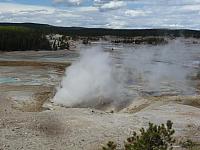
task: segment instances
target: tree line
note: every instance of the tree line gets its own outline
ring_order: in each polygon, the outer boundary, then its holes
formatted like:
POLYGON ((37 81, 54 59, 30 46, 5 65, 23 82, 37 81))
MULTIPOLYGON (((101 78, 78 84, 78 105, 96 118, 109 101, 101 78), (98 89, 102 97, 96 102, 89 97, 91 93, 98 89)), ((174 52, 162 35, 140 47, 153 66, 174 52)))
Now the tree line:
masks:
MULTIPOLYGON (((193 38, 200 38, 200 31, 196 30, 179 29, 175 30, 167 29, 116 29, 94 28, 70 27, 60 27, 43 24, 25 23, 0 23, 0 51, 25 50, 55 50, 64 48, 68 49, 70 43, 60 41, 56 42, 56 40, 52 43, 47 39, 47 35, 55 34, 59 34, 65 36, 71 37, 72 40, 76 40, 82 37, 86 38, 87 40, 92 39, 99 39, 99 37, 112 36, 124 38, 124 41, 116 40, 111 42, 118 43, 122 42, 125 43, 142 43, 144 42, 152 44, 157 43, 165 43, 163 37, 167 37, 174 38, 178 37, 193 38), (143 38, 135 41, 134 37, 141 37, 143 38), (145 38, 150 37, 152 38, 145 38)), ((88 43, 87 41, 83 41, 83 43, 88 43)))
POLYGON ((22 50, 50 50, 51 48, 49 42, 46 38, 46 35, 36 30, 22 27, 7 26, 5 27, 0 27, 0 50, 3 51, 22 50))

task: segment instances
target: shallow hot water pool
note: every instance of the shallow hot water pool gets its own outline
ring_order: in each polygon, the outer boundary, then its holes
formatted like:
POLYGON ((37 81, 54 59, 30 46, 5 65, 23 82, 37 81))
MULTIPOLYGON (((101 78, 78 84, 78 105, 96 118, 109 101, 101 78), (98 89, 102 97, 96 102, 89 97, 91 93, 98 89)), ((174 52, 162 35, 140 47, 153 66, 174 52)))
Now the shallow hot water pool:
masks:
POLYGON ((11 77, 0 77, 0 84, 11 83, 15 83, 20 81, 20 79, 11 77))

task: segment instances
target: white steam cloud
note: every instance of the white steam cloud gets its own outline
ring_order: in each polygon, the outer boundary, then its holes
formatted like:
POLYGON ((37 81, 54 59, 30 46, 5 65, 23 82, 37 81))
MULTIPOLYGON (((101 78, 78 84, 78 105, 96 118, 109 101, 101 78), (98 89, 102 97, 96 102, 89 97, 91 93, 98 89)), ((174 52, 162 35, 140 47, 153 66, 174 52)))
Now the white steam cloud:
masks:
POLYGON ((115 45, 107 44, 100 45, 104 48, 96 47, 85 50, 82 49, 80 59, 67 68, 66 73, 61 82, 61 86, 58 90, 53 100, 57 104, 61 104, 70 107, 91 107, 105 109, 114 107, 115 110, 119 110, 129 104, 136 97, 150 95, 148 96, 171 95, 195 94, 195 89, 191 84, 191 80, 187 77, 196 71, 192 64, 199 59, 194 56, 198 56, 199 52, 199 48, 194 45, 188 45, 178 40, 175 40, 166 45, 154 46, 146 45, 148 46, 141 45, 137 46, 115 45), (115 48, 108 53, 102 50, 111 49, 110 45, 115 48))
POLYGON ((126 73, 126 79, 133 81, 135 85, 141 85, 139 92, 143 91, 160 95, 165 94, 173 95, 173 94, 191 94, 195 92, 190 84, 190 80, 187 78, 196 70, 191 66, 189 65, 193 63, 193 58, 195 54, 199 50, 193 45, 188 45, 183 42, 185 41, 175 40, 166 45, 154 46, 144 45, 137 47, 131 48, 123 51, 124 58, 123 59, 122 66, 126 73))
POLYGON ((103 52, 102 48, 96 47, 95 47, 82 52, 79 61, 75 62, 66 70, 66 74, 61 83, 61 87, 56 94, 54 98, 54 102, 58 104, 62 104, 66 106, 71 107, 79 104, 83 102, 93 101, 96 100, 95 103, 103 103, 102 100, 108 100, 105 102, 111 101, 114 99, 118 99, 120 96, 120 84, 118 84, 117 80, 115 77, 114 72, 115 70, 112 64, 112 62, 109 53, 103 52))

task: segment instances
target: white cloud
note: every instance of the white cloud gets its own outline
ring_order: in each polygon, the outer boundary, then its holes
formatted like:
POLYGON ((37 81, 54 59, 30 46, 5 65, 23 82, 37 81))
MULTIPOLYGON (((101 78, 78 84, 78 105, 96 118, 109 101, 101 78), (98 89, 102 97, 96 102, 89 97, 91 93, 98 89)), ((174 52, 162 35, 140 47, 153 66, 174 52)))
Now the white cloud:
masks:
POLYGON ((53 0, 54 3, 63 3, 71 5, 79 5, 84 1, 82 0, 53 0))
POLYGON ((56 20, 56 23, 61 23, 63 21, 61 20, 56 20))
MULTIPOLYGON (((73 5, 63 5, 66 7, 48 6, 40 6, 28 5, 12 3, 13 2, 5 3, 7 2, 1 3, 0 1, 0 22, 30 22, 45 23, 54 25, 65 26, 76 26, 91 27, 124 28, 179 28, 200 29, 200 7, 199 0, 170 0, 166 2, 165 0, 158 0, 154 1, 144 0, 134 0, 130 1, 128 0, 124 1, 120 0, 95 0, 89 5, 85 5, 86 0, 81 0, 81 4, 79 6, 73 5)), ((54 1, 67 3, 68 0, 54 0, 54 1)))
POLYGON ((124 21, 115 20, 111 21, 105 25, 106 28, 119 29, 124 27, 125 25, 126 27, 126 22, 124 21))
POLYGON ((181 10, 190 11, 200 11, 200 5, 185 5, 181 7, 181 10))
POLYGON ((84 7, 79 7, 73 10, 75 10, 79 12, 97 12, 99 9, 96 7, 91 6, 87 7, 86 6, 84 7))
POLYGON ((168 25, 162 25, 164 26, 168 26, 174 28, 183 28, 185 26, 178 24, 172 24, 168 25))
POLYGON ((140 16, 145 16, 149 14, 150 13, 152 13, 150 11, 146 12, 148 11, 138 10, 126 10, 125 13, 125 15, 133 17, 140 16))
POLYGON ((32 13, 31 12, 46 14, 50 14, 54 13, 55 9, 56 8, 50 7, 41 6, 27 5, 22 4, 6 3, 0 3, 0 12, 3 13, 23 13, 28 12, 32 13))
POLYGON ((100 9, 103 10, 113 10, 121 8, 126 6, 126 3, 123 1, 111 1, 109 2, 104 4, 100 6, 100 9))

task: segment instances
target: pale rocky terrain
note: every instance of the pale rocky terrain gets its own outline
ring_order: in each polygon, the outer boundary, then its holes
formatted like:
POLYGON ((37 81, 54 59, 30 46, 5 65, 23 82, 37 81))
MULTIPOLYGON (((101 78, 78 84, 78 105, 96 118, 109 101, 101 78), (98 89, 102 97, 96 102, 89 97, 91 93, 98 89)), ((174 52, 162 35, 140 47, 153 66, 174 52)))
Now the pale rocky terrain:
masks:
MULTIPOLYGON (((58 106, 55 106, 50 103, 45 104, 45 107, 50 109, 40 112, 24 112, 14 109, 12 100, 1 97, 0 130, 0 139, 1 143, 0 145, 1 149, 31 149, 35 150, 44 149, 84 149, 88 150, 101 149, 101 146, 110 140, 112 140, 123 144, 124 139, 131 135, 132 130, 138 131, 139 128, 147 126, 149 121, 153 122, 157 124, 164 123, 168 120, 172 120, 174 123, 174 127, 176 131, 175 137, 176 135, 177 140, 188 139, 198 142, 200 141, 200 109, 189 105, 179 104, 175 101, 163 102, 166 100, 156 102, 135 113, 127 110, 125 112, 111 113, 88 108, 66 108, 58 106)), ((136 110, 138 107, 145 105, 136 103, 137 107, 131 105, 129 109, 136 110)), ((199 101, 200 97, 196 95, 195 99, 199 101)))

